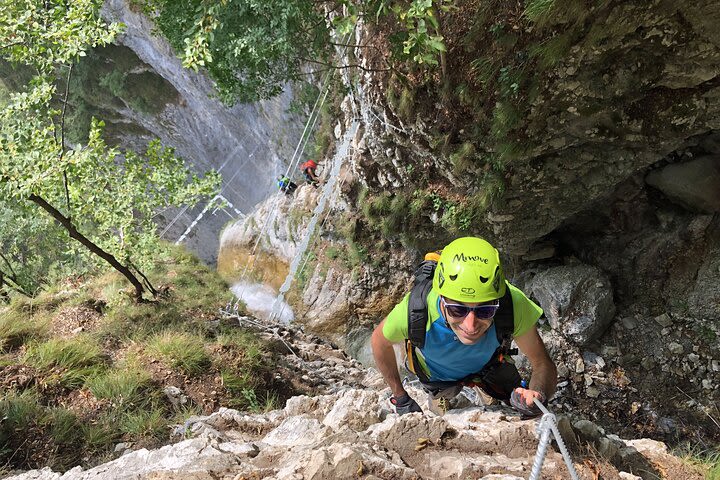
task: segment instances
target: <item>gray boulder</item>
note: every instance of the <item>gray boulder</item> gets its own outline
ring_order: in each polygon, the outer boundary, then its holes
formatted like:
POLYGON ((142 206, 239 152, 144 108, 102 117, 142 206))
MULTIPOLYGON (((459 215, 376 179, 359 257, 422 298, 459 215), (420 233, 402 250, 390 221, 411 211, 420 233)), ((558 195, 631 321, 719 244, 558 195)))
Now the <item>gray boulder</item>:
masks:
POLYGON ((711 213, 720 211, 720 155, 707 155, 687 162, 671 164, 649 173, 645 180, 647 184, 658 189, 674 202, 694 212, 711 213))
POLYGON ((527 291, 538 300, 553 330, 563 335, 578 346, 584 346, 599 336, 611 322, 615 313, 611 283, 605 274, 595 267, 584 265, 554 267, 536 275, 530 282, 527 291))

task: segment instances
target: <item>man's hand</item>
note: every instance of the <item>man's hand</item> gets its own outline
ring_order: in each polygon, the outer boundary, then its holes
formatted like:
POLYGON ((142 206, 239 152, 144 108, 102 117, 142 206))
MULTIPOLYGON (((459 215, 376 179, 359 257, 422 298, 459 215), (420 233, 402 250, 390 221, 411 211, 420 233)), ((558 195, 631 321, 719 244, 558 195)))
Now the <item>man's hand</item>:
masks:
POLYGON ((511 393, 510 402, 511 406, 521 413, 524 417, 528 417, 530 418, 538 416, 542 414, 541 410, 536 406, 533 400, 536 398, 543 404, 546 400, 545 395, 540 392, 519 387, 511 393))
POLYGON ((403 415, 409 413, 417 412, 422 413, 422 410, 415 400, 410 397, 406 392, 405 394, 398 397, 392 396, 389 401, 395 406, 396 414, 403 415))

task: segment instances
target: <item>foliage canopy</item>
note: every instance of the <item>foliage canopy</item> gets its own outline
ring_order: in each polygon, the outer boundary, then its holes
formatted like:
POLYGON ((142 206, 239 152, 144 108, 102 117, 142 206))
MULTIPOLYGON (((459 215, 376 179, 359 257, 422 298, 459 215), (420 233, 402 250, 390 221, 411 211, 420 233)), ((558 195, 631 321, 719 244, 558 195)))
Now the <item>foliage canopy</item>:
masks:
MULTIPOLYGON (((91 48, 110 44, 121 30, 121 25, 105 23, 98 15, 102 0, 52 1, 31 0, 15 1, 1 0, 0 5, 0 49, 4 58, 14 64, 29 67, 36 74, 17 92, 11 93, 0 111, 0 215, 14 221, 0 225, 0 242, 6 255, 0 262, 0 275, 20 271, 27 275, 27 268, 42 264, 35 258, 39 252, 30 245, 32 235, 43 229, 43 220, 33 220, 41 207, 61 228, 47 228, 42 231, 44 239, 57 252, 68 252, 68 235, 125 275, 135 287, 138 297, 145 291, 137 277, 161 246, 152 218, 158 209, 185 204, 193 204, 216 191, 220 177, 213 173, 201 178, 193 174, 172 152, 153 141, 142 155, 129 151, 123 152, 107 147, 102 138, 103 121, 93 120, 87 144, 70 146, 64 138, 69 79, 75 62, 91 48)), ((20 283, 0 282, 0 286, 23 286, 23 280, 15 273, 20 283)))
POLYGON ((301 78, 301 65, 309 60, 321 60, 327 56, 329 35, 325 18, 315 2, 304 0, 225 0, 218 2, 199 0, 141 0, 144 7, 152 12, 157 26, 177 51, 182 53, 185 67, 194 68, 204 67, 215 81, 221 99, 227 103, 246 102, 273 97, 282 91, 284 82, 301 78))

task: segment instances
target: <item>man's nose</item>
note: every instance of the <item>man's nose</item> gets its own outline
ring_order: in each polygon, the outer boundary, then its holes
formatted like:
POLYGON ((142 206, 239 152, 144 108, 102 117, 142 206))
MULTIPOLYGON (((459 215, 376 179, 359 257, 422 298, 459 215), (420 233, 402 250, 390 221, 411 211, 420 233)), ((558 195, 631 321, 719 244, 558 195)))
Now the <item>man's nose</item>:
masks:
POLYGON ((463 321, 464 325, 472 330, 474 330, 476 325, 478 324, 478 319, 475 314, 475 310, 471 310, 466 316, 463 321))
POLYGON ((473 330, 477 329, 481 325, 488 324, 492 319, 481 318, 477 316, 474 310, 471 310, 465 318, 463 322, 466 328, 473 330))

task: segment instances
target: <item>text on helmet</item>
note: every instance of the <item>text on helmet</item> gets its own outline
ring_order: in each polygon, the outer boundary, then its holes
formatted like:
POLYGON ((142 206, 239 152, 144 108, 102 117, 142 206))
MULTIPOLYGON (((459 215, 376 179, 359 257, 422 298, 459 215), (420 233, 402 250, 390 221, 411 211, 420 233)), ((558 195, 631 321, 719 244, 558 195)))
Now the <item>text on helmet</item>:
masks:
POLYGON ((463 262, 478 262, 488 264, 488 259, 480 256, 470 255, 466 255, 463 253, 459 253, 461 254, 457 254, 453 257, 453 261, 456 262, 462 261, 463 262))

